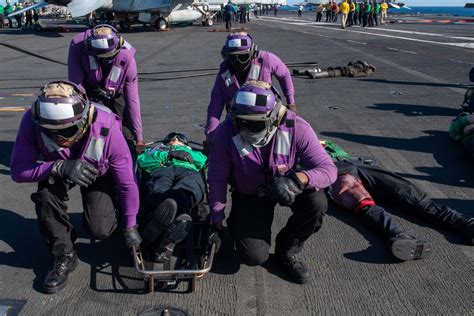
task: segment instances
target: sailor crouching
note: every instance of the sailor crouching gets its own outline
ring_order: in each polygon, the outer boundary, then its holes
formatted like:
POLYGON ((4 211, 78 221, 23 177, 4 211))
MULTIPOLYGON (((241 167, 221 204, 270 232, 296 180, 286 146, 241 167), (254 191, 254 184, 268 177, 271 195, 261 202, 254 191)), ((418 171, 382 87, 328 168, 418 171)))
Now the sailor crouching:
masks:
POLYGON ((236 245, 237 252, 246 265, 261 265, 268 259, 271 241, 271 228, 276 204, 290 207, 293 213, 286 225, 276 237, 275 253, 278 261, 296 283, 307 283, 310 278, 310 271, 303 262, 296 257, 309 237, 320 229, 327 209, 327 201, 323 189, 329 186, 336 180, 337 170, 329 155, 325 152, 311 126, 304 120, 283 105, 269 84, 262 82, 249 82, 238 90, 232 102, 232 115, 226 119, 216 132, 210 156, 208 179, 212 220, 217 229, 222 229, 225 217, 224 210, 226 203, 227 185, 232 184, 232 208, 227 223, 230 234, 236 245))
POLYGON ((38 182, 38 191, 31 196, 37 213, 40 231, 45 240, 50 251, 55 257, 54 267, 48 273, 44 281, 44 289, 46 293, 55 293, 66 285, 68 274, 74 270, 77 265, 77 257, 73 246, 76 235, 67 213, 68 191, 76 185, 80 186, 84 211, 84 226, 95 239, 104 239, 111 235, 119 225, 116 215, 118 206, 122 212, 123 225, 127 247, 138 246, 142 241, 136 229, 136 216, 139 204, 138 191, 133 171, 131 155, 121 131, 121 123, 118 117, 105 107, 90 103, 82 87, 66 81, 56 81, 48 84, 43 88, 37 100, 23 116, 13 150, 11 164, 11 177, 16 182, 38 182))

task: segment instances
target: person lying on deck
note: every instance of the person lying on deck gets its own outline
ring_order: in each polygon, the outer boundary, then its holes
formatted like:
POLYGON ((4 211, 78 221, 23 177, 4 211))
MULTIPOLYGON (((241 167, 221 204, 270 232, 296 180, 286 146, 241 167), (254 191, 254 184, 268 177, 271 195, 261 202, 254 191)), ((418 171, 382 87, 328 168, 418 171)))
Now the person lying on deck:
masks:
POLYGON ((378 203, 382 201, 388 204, 400 206, 400 210, 412 215, 422 218, 433 224, 439 225, 450 229, 463 237, 469 245, 474 245, 474 218, 466 216, 447 206, 438 204, 430 198, 426 192, 411 182, 394 173, 375 165, 375 160, 366 158, 362 159, 350 158, 348 154, 333 142, 327 140, 322 142, 325 149, 333 159, 338 170, 338 177, 336 181, 327 191, 330 198, 337 205, 356 214, 366 226, 388 239, 391 251, 394 256, 403 261, 425 258, 431 251, 430 243, 416 238, 406 232, 397 224, 392 216, 378 203))

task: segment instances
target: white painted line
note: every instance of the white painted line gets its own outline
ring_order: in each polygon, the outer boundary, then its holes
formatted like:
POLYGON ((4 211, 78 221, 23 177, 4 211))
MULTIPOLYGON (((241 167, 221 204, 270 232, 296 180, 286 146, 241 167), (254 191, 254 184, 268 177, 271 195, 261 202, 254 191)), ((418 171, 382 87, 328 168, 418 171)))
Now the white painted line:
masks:
POLYGON ((449 59, 450 61, 462 64, 474 65, 474 62, 471 62, 459 60, 453 59, 449 59))
POLYGON ((356 41, 352 40, 347 40, 348 42, 360 44, 365 45, 367 45, 367 43, 363 42, 356 41))
POLYGON ((415 54, 415 55, 418 53, 414 52, 401 49, 394 48, 390 47, 387 47, 387 49, 395 51, 404 52, 404 53, 415 54))
POLYGON ((300 26, 306 26, 316 28, 322 28, 328 30, 357 33, 376 36, 390 38, 399 39, 418 42, 439 45, 452 46, 466 48, 474 48, 474 43, 450 43, 419 39, 385 34, 366 32, 346 29, 330 28, 322 26, 312 25, 312 23, 299 23, 289 22, 292 20, 287 21, 280 21, 284 19, 282 19, 266 17, 262 19, 264 19, 276 23, 282 24, 286 24, 300 26))
POLYGON ((474 41, 474 37, 464 37, 458 36, 454 36, 449 38, 456 39, 467 40, 474 41))

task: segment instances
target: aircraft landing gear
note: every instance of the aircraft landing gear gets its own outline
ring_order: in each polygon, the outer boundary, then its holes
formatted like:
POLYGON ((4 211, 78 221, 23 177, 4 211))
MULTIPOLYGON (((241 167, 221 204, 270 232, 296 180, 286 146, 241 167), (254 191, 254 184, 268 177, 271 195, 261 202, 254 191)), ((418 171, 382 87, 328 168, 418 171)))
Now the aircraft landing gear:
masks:
POLYGON ((213 24, 213 20, 211 19, 206 19, 202 21, 202 25, 205 26, 212 26, 213 24))
POLYGON ((120 21, 119 24, 121 31, 129 31, 131 28, 131 23, 127 20, 123 21, 120 21))
POLYGON ((161 31, 162 31, 168 28, 168 24, 166 20, 162 17, 161 17, 156 20, 155 25, 156 30, 161 31))

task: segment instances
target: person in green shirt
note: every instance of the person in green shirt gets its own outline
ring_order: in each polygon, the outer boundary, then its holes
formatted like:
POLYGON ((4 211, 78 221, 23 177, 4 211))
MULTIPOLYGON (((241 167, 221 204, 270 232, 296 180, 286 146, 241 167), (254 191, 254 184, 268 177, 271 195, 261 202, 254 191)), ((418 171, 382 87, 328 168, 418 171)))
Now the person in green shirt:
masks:
POLYGON ((4 6, 0 4, 0 28, 4 28, 4 18, 5 10, 4 6))
POLYGON ((364 3, 365 6, 363 14, 363 27, 370 26, 369 17, 371 12, 371 8, 372 8, 370 3, 366 0, 364 3))
POLYGON ((451 123, 449 127, 449 134, 452 139, 463 144, 463 145, 470 157, 474 159, 474 114, 465 112, 458 115, 451 123))
POLYGON ((9 0, 6 1, 5 10, 5 15, 7 16, 9 24, 9 28, 11 28, 13 27, 12 20, 8 15, 9 15, 13 12, 13 8, 9 0))
POLYGON ((185 239, 190 229, 192 220, 189 214, 203 199, 205 194, 205 184, 200 172, 205 166, 207 158, 204 154, 188 146, 188 140, 185 134, 173 132, 167 135, 160 145, 148 149, 137 157, 137 163, 143 174, 143 180, 140 187, 142 194, 140 217, 141 236, 151 251, 151 259, 157 262, 163 262, 168 259, 175 245, 185 239))
POLYGON ((375 26, 378 26, 378 18, 380 11, 380 4, 378 2, 374 2, 373 17, 373 21, 375 24, 375 26))

